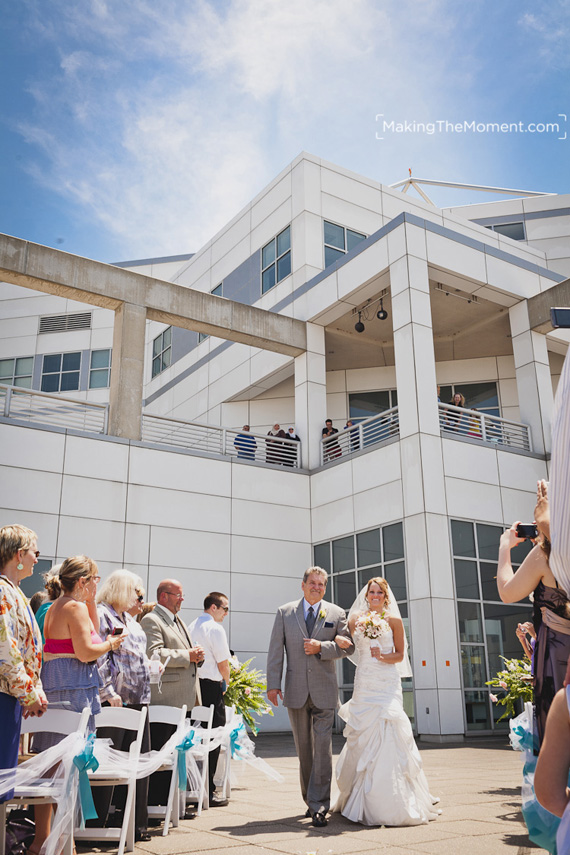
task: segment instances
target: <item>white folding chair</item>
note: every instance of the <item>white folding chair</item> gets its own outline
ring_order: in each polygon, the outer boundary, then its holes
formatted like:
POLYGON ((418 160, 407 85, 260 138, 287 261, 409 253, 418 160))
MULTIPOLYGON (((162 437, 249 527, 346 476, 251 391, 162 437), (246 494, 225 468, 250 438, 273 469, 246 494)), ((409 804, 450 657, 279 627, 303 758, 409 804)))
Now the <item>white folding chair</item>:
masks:
POLYGON ((196 790, 186 790, 186 802, 197 802, 197 816, 201 814, 202 808, 209 808, 208 772, 209 744, 212 738, 211 734, 214 712, 214 704, 209 707, 197 706, 193 708, 190 715, 191 721, 200 723, 199 731, 201 738, 201 742, 190 749, 200 769, 199 784, 196 790))
MULTIPOLYGON (((175 749, 170 756, 157 771, 166 772, 171 770, 171 780, 167 805, 148 805, 148 817, 164 817, 163 837, 168 834, 171 818, 173 827, 178 827, 180 810, 180 791, 178 785, 178 754, 175 749)), ((185 704, 182 708, 161 705, 150 705, 149 710, 149 720, 150 724, 156 723, 173 725, 177 728, 182 725, 186 717, 187 708, 185 704)))
POLYGON ((123 707, 105 707, 95 718, 96 729, 100 727, 113 727, 136 732, 136 739, 130 744, 128 768, 122 773, 117 773, 116 769, 105 768, 102 763, 97 770, 88 772, 91 787, 98 786, 110 787, 124 785, 128 786, 122 828, 110 828, 92 827, 81 829, 75 828, 75 837, 78 841, 83 839, 104 841, 115 840, 119 841, 118 855, 123 855, 124 851, 133 851, 135 840, 135 798, 137 765, 142 742, 147 712, 145 707, 140 711, 123 707))
MULTIPOLYGON (((231 793, 231 744, 229 733, 227 739, 222 743, 217 766, 215 779, 216 789, 216 793, 224 800, 229 800, 231 793)), ((226 724, 231 725, 234 721, 234 717, 237 720, 234 707, 226 707, 226 724)))
MULTIPOLYGON (((75 732, 85 734, 91 710, 87 707, 81 713, 50 708, 40 717, 30 717, 22 720, 21 734, 27 734, 42 732, 49 732, 66 736, 75 732)), ((13 796, 9 801, 0 804, 0 855, 5 855, 6 809, 13 806, 48 804, 57 805, 57 795, 61 795, 61 782, 55 779, 53 783, 45 780, 15 790, 13 796)), ((72 826, 66 839, 63 850, 63 855, 72 855, 73 843, 72 826)), ((67 809, 73 814, 74 805, 66 805, 67 809)))

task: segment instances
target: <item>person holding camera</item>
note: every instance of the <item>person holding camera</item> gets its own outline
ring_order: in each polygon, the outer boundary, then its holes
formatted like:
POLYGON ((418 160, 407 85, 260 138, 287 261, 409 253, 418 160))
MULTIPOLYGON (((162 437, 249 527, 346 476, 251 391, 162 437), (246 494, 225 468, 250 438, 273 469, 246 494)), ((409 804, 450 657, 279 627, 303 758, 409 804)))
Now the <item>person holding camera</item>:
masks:
POLYGON ((549 565, 551 543, 544 534, 537 531, 526 532, 519 521, 501 535, 497 573, 498 593, 504 603, 519 602, 533 593, 533 624, 537 635, 534 653, 534 674, 535 680, 534 699, 539 741, 540 745, 544 737, 547 715, 557 691, 563 687, 567 661, 570 654, 570 603, 566 594, 559 586, 549 565), (525 540, 529 534, 534 535, 535 546, 526 557, 517 572, 512 572, 511 549, 525 540))

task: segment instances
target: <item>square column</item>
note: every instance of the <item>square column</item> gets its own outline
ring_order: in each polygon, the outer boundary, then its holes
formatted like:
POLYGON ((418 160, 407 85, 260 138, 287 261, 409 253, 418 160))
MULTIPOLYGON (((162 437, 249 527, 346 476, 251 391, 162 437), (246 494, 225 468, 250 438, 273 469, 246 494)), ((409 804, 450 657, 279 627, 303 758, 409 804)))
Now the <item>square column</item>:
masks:
POLYGON ((313 323, 307 323, 307 352, 295 358, 295 426, 301 441, 301 464, 303 468, 314 469, 321 465, 321 438, 326 416, 326 378, 325 333, 324 327, 313 323))
POLYGON ((552 381, 545 335, 531 330, 528 311, 528 302, 524 300, 509 309, 513 351, 521 422, 531 427, 532 451, 545 455, 551 451, 551 430, 553 407, 552 381))
POLYGON ((464 733, 464 722, 450 536, 446 502, 442 444, 439 424, 430 294, 427 261, 406 254, 390 265, 394 342, 400 428, 400 450, 404 516, 404 529, 417 726, 421 737, 438 740, 464 733))
POLYGON ((123 303, 115 312, 110 391, 109 434, 136 440, 141 440, 141 425, 144 367, 145 332, 146 322, 146 308, 135 304, 123 303))

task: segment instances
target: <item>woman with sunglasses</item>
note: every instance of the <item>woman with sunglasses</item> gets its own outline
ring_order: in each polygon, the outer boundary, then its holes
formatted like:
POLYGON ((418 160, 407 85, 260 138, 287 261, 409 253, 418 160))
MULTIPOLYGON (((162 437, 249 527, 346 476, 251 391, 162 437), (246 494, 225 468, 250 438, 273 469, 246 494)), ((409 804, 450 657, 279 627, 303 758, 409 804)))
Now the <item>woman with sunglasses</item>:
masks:
MULTIPOLYGON (((142 609, 144 601, 144 586, 141 578, 127 569, 120 569, 113 572, 103 583, 97 595, 100 634, 102 638, 122 637, 124 641, 120 648, 107 653, 104 664, 100 669, 104 682, 110 684, 113 697, 109 699, 109 703, 118 703, 133 709, 140 710, 150 702, 150 664, 146 652, 147 640, 144 631, 135 618, 142 609)), ((148 777, 136 781, 135 833, 137 841, 150 840, 147 830, 148 818, 148 777)), ((115 749, 127 751, 135 736, 134 732, 108 728, 98 734, 113 740, 115 749)), ((105 788, 96 801, 100 824, 106 821, 111 801, 112 791, 105 788)), ((115 790, 113 798, 115 809, 123 809, 126 795, 124 787, 115 790)), ((141 750, 145 752, 150 751, 150 729, 147 715, 141 750)))

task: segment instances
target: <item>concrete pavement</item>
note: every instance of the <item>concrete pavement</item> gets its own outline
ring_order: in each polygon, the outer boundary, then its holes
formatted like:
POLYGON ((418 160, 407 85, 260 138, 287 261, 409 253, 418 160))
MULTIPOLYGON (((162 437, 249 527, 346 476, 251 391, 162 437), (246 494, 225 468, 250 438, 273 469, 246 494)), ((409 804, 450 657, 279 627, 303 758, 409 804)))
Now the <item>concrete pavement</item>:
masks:
MULTIPOLYGON (((544 852, 529 842, 520 810, 521 755, 510 748, 506 737, 489 740, 472 739, 464 743, 440 746, 419 744, 431 792, 441 797, 442 816, 428 825, 408 828, 373 828, 356 825, 338 815, 333 815, 325 829, 315 829, 304 815, 305 806, 300 797, 297 762, 291 735, 269 735, 257 737, 257 753, 284 775, 284 783, 277 784, 249 767, 240 768, 239 780, 228 807, 205 810, 200 818, 184 821, 166 837, 161 836, 162 828, 151 829, 153 840, 136 846, 137 855, 175 855, 219 852, 225 855, 309 855, 346 855, 379 852, 401 855, 408 853, 436 853, 440 855, 524 855, 544 852)), ((334 738, 334 752, 337 757, 343 745, 342 736, 334 738)), ((81 846, 79 852, 98 851, 81 846)))

